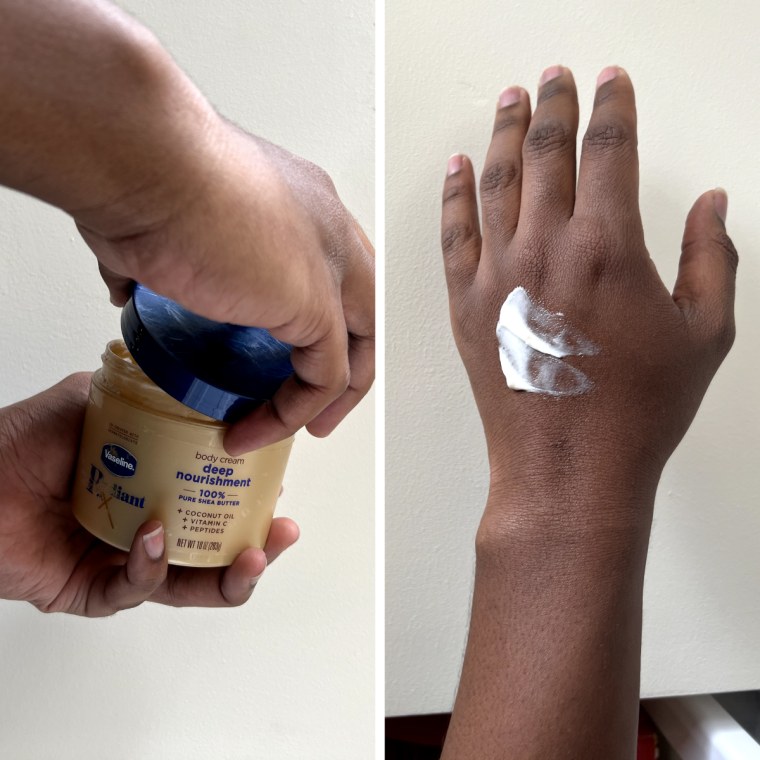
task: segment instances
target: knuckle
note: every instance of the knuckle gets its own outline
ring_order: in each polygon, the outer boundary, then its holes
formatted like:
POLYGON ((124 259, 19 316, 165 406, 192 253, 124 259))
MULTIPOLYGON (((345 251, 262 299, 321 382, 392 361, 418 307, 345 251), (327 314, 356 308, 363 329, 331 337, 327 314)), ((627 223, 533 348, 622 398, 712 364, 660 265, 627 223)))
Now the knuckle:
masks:
POLYGON ((583 147, 592 155, 599 154, 603 155, 629 148, 632 143, 632 134, 629 128, 621 122, 608 120, 602 123, 590 125, 583 139, 583 147))
POLYGON ((442 231, 441 242, 442 251, 445 256, 458 252, 474 238, 475 230, 473 223, 470 221, 458 221, 447 224, 442 231))
POLYGON ((165 604, 176 607, 183 606, 183 598, 179 579, 183 576, 168 574, 164 586, 164 590, 165 604))
POLYGON ((714 339, 715 345, 722 356, 727 355, 734 343, 736 335, 735 321, 732 319, 726 322, 723 322, 715 332, 714 339))
POLYGON ((474 291, 462 290, 456 302, 452 299, 450 303, 450 316, 455 338, 458 344, 472 346, 482 341, 484 335, 488 333, 484 322, 486 321, 485 312, 478 308, 474 308, 474 291))
POLYGON ((596 259, 606 259, 609 255, 612 245, 611 235, 606 227, 596 221, 589 221, 577 227, 574 232, 571 245, 572 253, 579 258, 596 259))
MULTIPOLYGON (((356 306, 344 302, 344 315, 349 334, 349 340, 354 346, 356 351, 364 355, 369 355, 374 351, 375 331, 375 315, 374 302, 368 298, 366 302, 356 306)), ((372 292, 368 295, 371 299, 372 292)))
POLYGON ((716 355, 722 360, 729 352, 733 345, 736 335, 735 322, 732 313, 722 313, 717 309, 713 309, 708 312, 702 314, 704 328, 703 335, 705 342, 704 346, 711 354, 716 355))
POLYGON ((594 98, 594 110, 608 103, 615 103, 617 108, 627 109, 633 107, 633 94, 629 84, 625 84, 625 80, 619 78, 615 78, 597 89, 594 98))
POLYGON ((572 145, 571 132, 565 124, 558 120, 544 120, 530 127, 524 142, 524 153, 528 158, 538 159, 557 154, 567 150, 572 145))
POLYGON ((495 119, 493 128, 492 137, 497 135, 514 127, 521 126, 525 118, 524 114, 520 114, 513 108, 499 110, 495 119))
POLYGON ((303 159, 307 171, 311 176, 314 181, 326 191, 331 194, 336 194, 336 189, 332 179, 326 170, 319 166, 313 163, 303 159))
POLYGON ((455 177, 449 178, 445 184, 443 194, 443 205, 445 206, 453 202, 457 202, 461 200, 465 201, 469 201, 472 196, 472 189, 469 182, 456 175, 455 177))
POLYGON ((375 376, 374 369, 372 372, 362 376, 360 380, 356 384, 355 388, 358 393, 360 398, 363 398, 369 391, 374 383, 375 376))
POLYGON ((463 342, 467 345, 470 345, 482 335, 483 331, 482 318, 478 317, 470 310, 461 310, 452 316, 452 325, 454 326, 455 338, 463 342))
POLYGON ((472 271, 467 267, 460 266, 456 267, 447 267, 446 272, 446 279, 449 296, 451 316, 459 318, 459 309, 461 298, 471 284, 473 278, 472 271))
POLYGON ((230 598, 226 593, 222 592, 222 595, 226 606, 230 608, 234 608, 243 606, 251 597, 255 589, 255 584, 251 589, 250 593, 242 597, 230 598))
POLYGON ((480 190, 482 197, 490 199, 498 199, 519 183, 520 175, 520 170, 517 162, 510 160, 501 160, 493 163, 486 167, 481 177, 480 184, 480 190))
POLYGON ((573 217, 571 225, 571 247, 574 253, 583 258, 611 258, 611 255, 621 250, 637 250, 645 247, 641 227, 640 218, 626 209, 613 209, 603 214, 591 214, 573 217))
POLYGON ((573 95, 575 91, 573 85, 572 87, 564 76, 556 79, 552 80, 541 86, 538 97, 537 103, 540 104, 550 100, 555 97, 562 95, 573 95))
POLYGON ((305 410, 285 411, 274 409, 273 416, 277 424, 278 434, 283 439, 295 434, 299 430, 314 416, 314 412, 310 410, 306 413, 305 410))
POLYGON ((362 344, 367 348, 360 360, 354 361, 351 371, 351 387, 359 392, 362 396, 366 394, 374 383, 375 377, 375 339, 365 338, 362 344))
POLYGON ((727 264, 733 273, 736 274, 738 268, 739 256, 731 238, 724 232, 720 232, 716 237, 714 241, 716 245, 723 253, 727 264))
MULTIPOLYGON (((146 600, 142 598, 138 599, 128 599, 112 594, 108 594, 104 599, 104 605, 93 615, 98 617, 114 615, 119 612, 138 607, 146 600)), ((88 616, 93 616, 88 607, 88 616)))
POLYGON ((534 235, 529 239, 524 240, 515 252, 513 261, 515 270, 519 275, 520 280, 529 284, 535 290, 542 288, 550 272, 550 263, 546 255, 546 246, 538 235, 534 235))
POLYGON ((349 388, 351 379, 350 367, 347 360, 344 365, 336 373, 335 380, 332 387, 336 398, 344 393, 349 388))
MULTIPOLYGON (((136 578, 129 576, 129 592, 131 597, 140 597, 139 601, 135 601, 128 606, 135 606, 139 604, 153 592, 159 584, 160 579, 149 577, 138 577, 136 578)), ((125 606, 115 595, 111 600, 120 607, 125 606)))
POLYGON ((66 611, 64 607, 57 599, 55 599, 49 602, 35 602, 33 603, 37 610, 45 614, 49 614, 66 611))
MULTIPOLYGON (((149 574, 144 572, 134 572, 127 564, 126 575, 129 590, 127 593, 131 598, 129 606, 136 606, 142 603, 160 584, 164 573, 155 571, 149 574)), ((121 596, 125 593, 123 588, 110 595, 110 601, 116 606, 120 608, 124 607, 124 603, 121 596)))

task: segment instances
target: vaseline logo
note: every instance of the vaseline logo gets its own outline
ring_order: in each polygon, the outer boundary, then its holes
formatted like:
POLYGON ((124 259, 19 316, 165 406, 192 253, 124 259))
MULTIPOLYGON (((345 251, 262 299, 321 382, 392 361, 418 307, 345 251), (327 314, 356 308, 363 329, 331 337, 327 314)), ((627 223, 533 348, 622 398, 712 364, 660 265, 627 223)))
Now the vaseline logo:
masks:
POLYGON ((101 459, 106 468, 112 473, 117 476, 124 477, 129 477, 135 474, 137 462, 136 458, 127 450, 116 444, 107 444, 102 448, 101 459))

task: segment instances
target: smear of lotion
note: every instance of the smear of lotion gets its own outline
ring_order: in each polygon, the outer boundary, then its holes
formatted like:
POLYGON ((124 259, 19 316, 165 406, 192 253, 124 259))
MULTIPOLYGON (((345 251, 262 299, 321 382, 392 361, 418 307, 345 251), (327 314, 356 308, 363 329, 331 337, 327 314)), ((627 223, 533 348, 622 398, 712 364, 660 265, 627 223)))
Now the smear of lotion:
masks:
POLYGON ((496 331, 499 344, 500 362, 509 387, 513 389, 559 396, 574 395, 586 392, 594 385, 583 372, 562 360, 567 356, 595 355, 598 350, 592 342, 569 324, 564 314, 551 312, 532 302, 524 287, 517 287, 507 297, 501 309, 496 331))

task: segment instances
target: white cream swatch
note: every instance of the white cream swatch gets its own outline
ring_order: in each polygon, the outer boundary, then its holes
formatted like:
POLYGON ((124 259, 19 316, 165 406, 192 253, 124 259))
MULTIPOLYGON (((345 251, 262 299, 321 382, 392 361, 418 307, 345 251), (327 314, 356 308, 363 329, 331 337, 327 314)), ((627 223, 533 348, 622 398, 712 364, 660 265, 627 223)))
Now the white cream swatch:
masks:
POLYGON ((582 371, 562 360, 567 356, 585 356, 597 354, 598 349, 591 341, 569 324, 564 314, 551 312, 532 302, 524 287, 517 287, 507 297, 501 308, 496 333, 499 344, 500 362, 509 387, 513 389, 558 396, 574 395, 588 392, 594 385, 582 371))

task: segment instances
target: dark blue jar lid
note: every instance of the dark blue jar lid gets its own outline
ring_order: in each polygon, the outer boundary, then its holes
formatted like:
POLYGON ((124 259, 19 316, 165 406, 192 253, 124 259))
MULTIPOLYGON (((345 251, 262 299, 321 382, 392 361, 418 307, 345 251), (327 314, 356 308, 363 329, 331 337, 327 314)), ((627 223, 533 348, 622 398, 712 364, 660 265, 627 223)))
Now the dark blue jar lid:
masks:
POLYGON ((265 329, 216 322, 199 316, 141 285, 136 285, 132 296, 122 311, 121 328, 126 346, 137 363, 149 378, 172 397, 194 410, 218 420, 233 422, 271 398, 284 380, 294 372, 290 359, 292 346, 276 339, 265 329))

